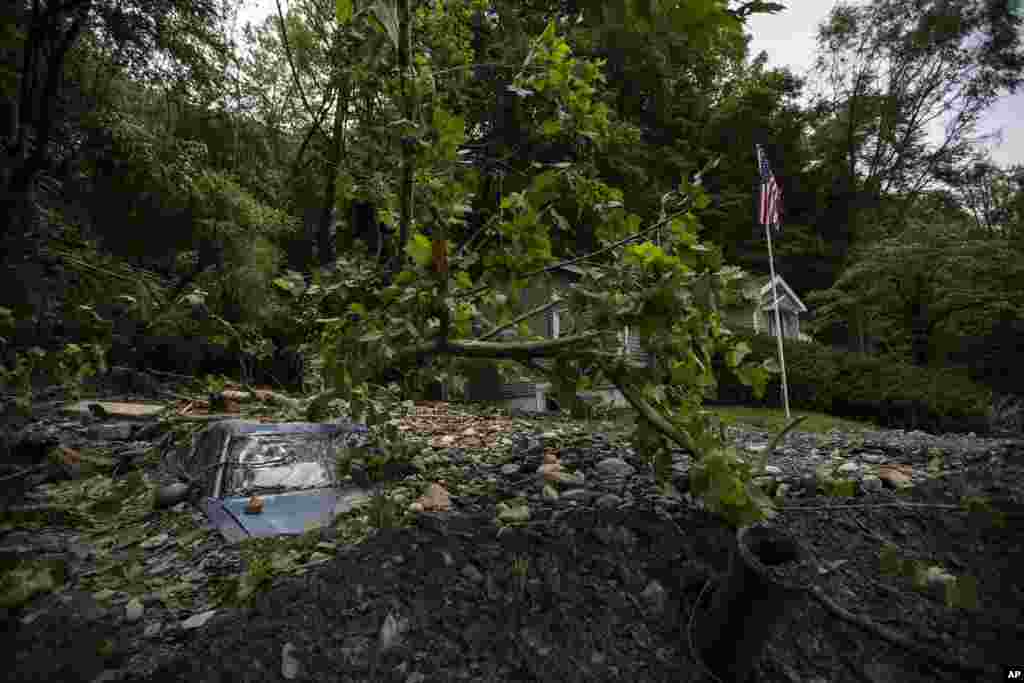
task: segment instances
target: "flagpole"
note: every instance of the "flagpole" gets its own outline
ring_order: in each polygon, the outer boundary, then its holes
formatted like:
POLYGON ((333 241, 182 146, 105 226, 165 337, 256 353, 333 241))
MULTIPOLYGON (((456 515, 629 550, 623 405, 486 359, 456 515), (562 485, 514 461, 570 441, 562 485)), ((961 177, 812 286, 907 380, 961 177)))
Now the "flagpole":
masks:
POLYGON ((777 290, 772 248, 770 224, 766 223, 765 228, 768 246, 770 266, 770 272, 774 304, 776 324, 776 334, 782 381, 782 394, 787 420, 791 418, 789 404, 787 380, 782 337, 781 318, 777 290))

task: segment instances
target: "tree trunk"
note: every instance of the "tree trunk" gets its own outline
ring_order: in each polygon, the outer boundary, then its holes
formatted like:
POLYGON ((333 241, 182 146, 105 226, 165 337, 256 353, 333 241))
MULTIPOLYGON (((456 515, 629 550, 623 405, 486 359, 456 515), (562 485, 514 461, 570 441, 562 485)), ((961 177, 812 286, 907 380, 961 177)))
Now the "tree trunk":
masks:
POLYGON ((331 155, 325 184, 323 205, 317 231, 318 262, 321 267, 326 267, 334 263, 337 258, 335 239, 336 212, 335 207, 336 200, 337 182, 344 145, 344 129, 345 115, 348 104, 346 85, 339 85, 338 94, 332 130, 331 155))
POLYGON ((921 302, 914 302, 910 321, 911 349, 912 362, 917 366, 924 367, 928 365, 930 357, 930 338, 931 326, 929 322, 927 306, 921 302))
MULTIPOLYGON (((401 147, 402 153, 400 197, 400 218, 399 241, 394 252, 391 270, 394 274, 400 271, 405 247, 408 241, 410 232, 413 196, 413 139, 410 133, 402 136, 401 147)), ((398 60, 399 64, 402 100, 402 116, 408 123, 413 121, 413 110, 408 81, 410 61, 410 17, 409 0, 398 0, 397 5, 399 28, 398 60)))

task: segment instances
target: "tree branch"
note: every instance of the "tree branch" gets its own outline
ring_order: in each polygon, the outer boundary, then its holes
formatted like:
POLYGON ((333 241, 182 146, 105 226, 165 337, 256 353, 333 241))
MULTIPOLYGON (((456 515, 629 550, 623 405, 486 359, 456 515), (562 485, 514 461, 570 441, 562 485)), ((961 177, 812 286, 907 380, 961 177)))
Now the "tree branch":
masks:
POLYGON ((691 452, 696 459, 702 459, 705 454, 699 451, 691 436, 685 430, 678 428, 657 412, 636 390, 622 371, 609 367, 604 367, 604 373, 609 376, 631 406, 664 436, 691 452))
POLYGON ((563 299, 557 298, 555 300, 537 307, 520 315, 509 322, 495 327, 486 333, 478 337, 476 341, 483 341, 493 337, 527 319, 551 309, 563 302, 563 299))
MULTIPOLYGON (((625 238, 608 246, 582 256, 563 260, 547 267, 530 272, 516 279, 524 280, 562 268, 606 253, 657 230, 667 223, 685 213, 685 209, 676 212, 662 219, 641 231, 625 238)), ((485 284, 457 295, 455 298, 462 298, 474 296, 493 288, 494 284, 485 284)))
POLYGON ((321 126, 318 118, 308 100, 296 69, 287 35, 287 29, 283 13, 281 7, 280 0, 275 0, 277 10, 280 24, 282 43, 285 49, 286 55, 294 80, 304 106, 307 112, 313 120, 313 124, 325 139, 329 139, 321 126))

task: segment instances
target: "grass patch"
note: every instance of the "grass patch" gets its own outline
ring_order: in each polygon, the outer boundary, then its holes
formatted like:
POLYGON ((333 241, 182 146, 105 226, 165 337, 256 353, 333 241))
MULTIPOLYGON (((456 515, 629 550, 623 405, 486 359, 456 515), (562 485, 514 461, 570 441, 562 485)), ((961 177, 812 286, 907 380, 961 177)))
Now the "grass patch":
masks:
MULTIPOLYGON (((757 406, 705 406, 726 425, 746 427, 774 433, 782 430, 788 422, 784 410, 757 406)), ((833 429, 855 432, 878 430, 879 426, 869 423, 835 417, 827 414, 807 411, 791 411, 792 418, 807 416, 807 419, 795 430, 813 433, 824 434, 833 429)), ((632 431, 635 421, 635 412, 630 408, 617 408, 593 423, 595 428, 613 435, 625 435, 632 431)))
MULTIPOLYGON (((784 410, 770 408, 747 406, 709 406, 710 410, 728 425, 743 425, 772 432, 780 431, 788 422, 784 410)), ((823 434, 833 429, 848 431, 868 431, 880 429, 876 424, 840 418, 826 414, 807 411, 790 411, 793 418, 807 416, 807 418, 795 431, 800 431, 823 434)))

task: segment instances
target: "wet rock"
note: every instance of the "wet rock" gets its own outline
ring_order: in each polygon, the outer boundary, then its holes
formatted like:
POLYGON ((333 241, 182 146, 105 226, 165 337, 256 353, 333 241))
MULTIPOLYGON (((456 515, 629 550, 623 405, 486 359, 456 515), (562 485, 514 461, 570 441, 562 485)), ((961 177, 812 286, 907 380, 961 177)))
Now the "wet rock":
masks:
POLYGON ((861 488, 868 493, 879 493, 883 488, 883 482, 878 476, 872 475, 867 475, 860 481, 861 488))
POLYGON ((625 477, 633 475, 637 470, 620 458, 607 458, 601 461, 596 465, 597 473, 603 476, 620 477, 625 477))
POLYGON ((181 628, 185 630, 192 630, 200 628, 206 624, 218 611, 214 609, 215 610, 210 610, 194 615, 181 623, 181 628))
POLYGON ((598 508, 607 509, 615 508, 619 506, 624 502, 622 497, 610 493, 602 495, 595 501, 598 508))
POLYGON ((133 623, 139 620, 142 616, 144 611, 144 607, 141 601, 137 599, 132 599, 127 604, 125 608, 125 620, 129 623, 133 623))

